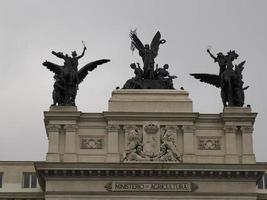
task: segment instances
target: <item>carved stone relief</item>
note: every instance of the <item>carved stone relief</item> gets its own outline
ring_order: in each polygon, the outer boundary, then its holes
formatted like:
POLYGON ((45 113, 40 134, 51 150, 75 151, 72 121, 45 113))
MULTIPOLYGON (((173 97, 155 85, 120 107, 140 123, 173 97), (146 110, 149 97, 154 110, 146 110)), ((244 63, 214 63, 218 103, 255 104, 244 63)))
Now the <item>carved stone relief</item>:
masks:
POLYGON ((160 147, 160 151, 155 159, 155 160, 164 161, 177 161, 181 162, 182 160, 181 156, 177 149, 176 142, 177 144, 177 127, 163 127, 165 128, 161 128, 161 132, 160 143, 161 141, 160 147))
POLYGON ((173 126, 164 126, 160 127, 157 123, 150 123, 143 126, 128 126, 124 127, 126 139, 125 143, 126 145, 126 149, 123 155, 123 161, 148 161, 157 162, 162 161, 181 162, 182 158, 176 147, 177 141, 177 127, 173 126))
POLYGON ((144 129, 143 138, 144 148, 143 148, 146 155, 147 155, 151 158, 155 157, 159 151, 160 149, 160 140, 159 125, 155 123, 149 123, 144 125, 144 129))
POLYGON ((143 161, 150 160, 150 159, 143 151, 143 136, 141 127, 135 126, 128 126, 124 127, 126 138, 126 142, 125 140, 126 146, 125 151, 123 155, 123 161, 143 161))
POLYGON ((104 142, 104 138, 89 137, 87 136, 85 137, 80 137, 80 149, 103 149, 104 147, 103 148, 104 142))
POLYGON ((158 132, 159 128, 157 124, 153 123, 150 123, 144 126, 144 128, 145 132, 149 134, 154 134, 158 132))
POLYGON ((221 137, 206 137, 202 136, 204 137, 198 137, 198 149, 201 150, 221 150, 221 137))

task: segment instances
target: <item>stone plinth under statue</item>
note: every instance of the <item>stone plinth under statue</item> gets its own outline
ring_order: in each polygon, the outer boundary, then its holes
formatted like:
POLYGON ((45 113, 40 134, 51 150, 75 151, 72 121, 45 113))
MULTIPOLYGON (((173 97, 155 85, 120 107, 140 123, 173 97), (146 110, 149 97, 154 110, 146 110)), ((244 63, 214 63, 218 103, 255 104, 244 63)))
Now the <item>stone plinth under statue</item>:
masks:
POLYGON ((141 90, 136 89, 132 90, 126 89, 124 90, 116 90, 112 92, 112 96, 109 101, 108 110, 110 112, 154 112, 152 113, 161 112, 192 112, 193 110, 192 101, 189 97, 189 93, 185 91, 169 90, 164 89, 164 90, 153 89, 141 90))

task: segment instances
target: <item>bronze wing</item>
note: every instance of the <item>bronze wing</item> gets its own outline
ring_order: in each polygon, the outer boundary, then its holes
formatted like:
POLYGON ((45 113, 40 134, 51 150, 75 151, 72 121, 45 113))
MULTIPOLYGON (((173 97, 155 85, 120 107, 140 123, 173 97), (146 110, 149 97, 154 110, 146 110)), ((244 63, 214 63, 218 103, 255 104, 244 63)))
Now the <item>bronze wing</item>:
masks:
POLYGON ((151 42, 150 47, 151 51, 152 50, 154 58, 158 55, 159 45, 163 42, 165 42, 165 40, 161 40, 161 35, 159 31, 155 34, 155 35, 151 42))
POLYGON ((60 74, 63 70, 63 66, 60 66, 48 61, 46 61, 41 64, 47 67, 47 69, 48 69, 56 74, 60 74))
POLYGON ((195 73, 193 74, 189 74, 192 76, 197 79, 198 79, 202 82, 204 82, 210 84, 219 88, 220 88, 221 82, 220 84, 221 80, 220 82, 220 76, 212 74, 199 73, 195 73))
POLYGON ((239 69, 241 71, 245 68, 243 66, 246 62, 247 61, 243 61, 237 65, 235 65, 235 69, 239 69))
POLYGON ((81 83, 87 75, 88 73, 88 71, 92 71, 99 65, 101 65, 105 63, 110 62, 110 60, 108 59, 100 59, 102 60, 97 60, 89 63, 87 64, 78 71, 78 83, 81 83))
POLYGON ((132 39, 132 45, 138 49, 139 51, 144 49, 144 46, 135 33, 130 32, 130 36, 129 34, 131 41, 132 39))

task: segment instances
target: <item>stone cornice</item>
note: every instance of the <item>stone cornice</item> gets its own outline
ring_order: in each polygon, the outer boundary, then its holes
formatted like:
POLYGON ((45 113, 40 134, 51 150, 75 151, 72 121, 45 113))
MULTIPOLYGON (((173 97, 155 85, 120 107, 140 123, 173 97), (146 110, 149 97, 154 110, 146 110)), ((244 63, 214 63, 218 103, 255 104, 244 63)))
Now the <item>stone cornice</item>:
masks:
POLYGON ((79 163, 75 162, 73 163, 67 162, 69 163, 59 162, 54 162, 36 161, 38 162, 34 162, 35 167, 38 167, 38 169, 45 169, 49 168, 54 169, 69 169, 67 168, 74 169, 95 169, 93 168, 102 169, 126 169, 124 168, 131 169, 145 169, 143 170, 150 169, 166 169, 170 170, 174 169, 179 170, 194 170, 198 169, 207 170, 231 170, 235 171, 242 170, 252 171, 259 170, 266 170, 267 166, 267 163, 263 162, 259 162, 256 164, 194 164, 188 164, 182 163, 184 164, 176 163, 83 163, 79 162, 79 163))
POLYGON ((155 177, 159 178, 162 177, 172 179, 179 179, 179 178, 192 180, 195 179, 222 179, 220 178, 229 179, 244 179, 244 181, 248 179, 254 179, 256 180, 261 177, 264 172, 262 171, 229 170, 230 171, 212 170, 173 170, 163 169, 145 170, 131 169, 133 170, 127 169, 121 170, 113 169, 90 169, 92 170, 86 169, 41 169, 37 171, 41 177, 51 178, 68 177, 73 178, 96 177, 108 178, 109 177, 155 177))
POLYGON ((235 164, 185 164, 143 163, 58 163, 38 162, 34 163, 40 185, 44 190, 45 184, 45 179, 51 178, 56 179, 68 178, 75 179, 88 178, 86 177, 95 178, 100 178, 104 179, 129 177, 133 178, 135 177, 140 178, 144 177, 151 178, 177 179, 199 180, 206 179, 204 180, 213 179, 241 180, 243 181, 250 180, 258 180, 265 173, 266 166, 254 164, 247 165, 235 164))
POLYGON ((234 122, 239 121, 237 122, 242 121, 249 121, 254 123, 255 119, 257 115, 257 113, 220 113, 220 115, 223 121, 229 121, 234 122))
POLYGON ((215 164, 207 165, 195 164, 197 165, 177 164, 166 164, 158 163, 154 164, 136 163, 119 164, 111 163, 76 163, 54 163, 36 162, 35 165, 36 169, 41 175, 50 176, 95 176, 106 177, 110 176, 114 177, 125 176, 138 176, 159 177, 164 176, 175 177, 173 176, 182 177, 197 177, 216 178, 220 177, 229 178, 259 178, 263 174, 265 170, 262 166, 256 165, 219 165, 215 164))

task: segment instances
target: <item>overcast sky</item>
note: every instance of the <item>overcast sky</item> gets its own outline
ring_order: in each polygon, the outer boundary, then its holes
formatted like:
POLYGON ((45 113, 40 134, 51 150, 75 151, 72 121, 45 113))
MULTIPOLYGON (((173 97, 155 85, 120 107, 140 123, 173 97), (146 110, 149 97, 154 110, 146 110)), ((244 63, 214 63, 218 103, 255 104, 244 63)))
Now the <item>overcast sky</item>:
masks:
POLYGON ((85 41, 87 48, 86 54, 80 61, 80 67, 93 60, 103 58, 111 59, 111 62, 95 69, 81 84, 78 93, 76 102, 80 111, 85 112, 98 112, 107 111, 108 100, 116 86, 123 86, 126 80, 132 77, 133 73, 129 66, 132 61, 142 62, 137 52, 131 53, 130 48, 129 30, 136 28, 140 39, 145 43, 150 43, 156 31, 160 30, 163 38, 168 42, 161 46, 156 61, 161 66, 167 62, 170 67, 170 73, 179 77, 174 80, 174 86, 179 89, 182 85, 189 93, 192 99, 194 112, 207 113, 220 113, 223 109, 218 88, 201 83, 188 74, 196 72, 218 73, 218 67, 208 55, 206 50, 209 45, 213 54, 221 51, 225 53, 231 49, 236 51, 239 55, 236 63, 247 60, 243 74, 245 85, 251 85, 246 92, 246 104, 251 104, 253 112, 258 113, 255 125, 254 136, 254 151, 256 155, 257 161, 267 161, 266 147, 267 139, 265 123, 267 119, 267 94, 265 85, 267 73, 266 61, 267 51, 267 1, 243 0, 237 1, 209 0, 194 1, 186 0, 94 0, 55 0, 51 1, 39 0, 0 0, 0 146, 0 160, 44 160, 47 149, 47 140, 43 120, 43 111, 47 111, 52 102, 51 94, 53 89, 53 74, 42 65, 43 61, 48 60, 62 65, 62 61, 51 54, 52 50, 68 53, 76 49, 79 55, 83 47, 81 41, 85 41))

